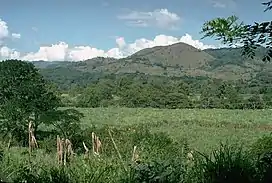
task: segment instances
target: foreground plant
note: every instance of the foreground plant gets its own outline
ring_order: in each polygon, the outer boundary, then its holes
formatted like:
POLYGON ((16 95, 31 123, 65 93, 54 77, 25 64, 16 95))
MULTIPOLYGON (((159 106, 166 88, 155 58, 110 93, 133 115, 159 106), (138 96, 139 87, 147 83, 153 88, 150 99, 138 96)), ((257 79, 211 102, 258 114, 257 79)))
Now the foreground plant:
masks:
POLYGON ((248 183, 255 182, 255 178, 256 172, 255 166, 250 157, 245 154, 241 147, 230 146, 221 144, 220 148, 217 150, 213 150, 210 156, 200 153, 200 156, 196 159, 195 164, 193 168, 193 178, 194 178, 193 182, 206 183, 239 183, 244 182, 248 183))

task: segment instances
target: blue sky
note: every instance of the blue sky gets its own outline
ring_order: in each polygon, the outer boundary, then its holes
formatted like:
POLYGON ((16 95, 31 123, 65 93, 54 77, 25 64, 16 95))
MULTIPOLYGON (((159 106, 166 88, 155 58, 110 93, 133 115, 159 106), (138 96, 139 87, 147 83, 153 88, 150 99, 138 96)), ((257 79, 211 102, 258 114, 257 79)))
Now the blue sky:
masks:
MULTIPOLYGON (((66 59, 69 54, 86 54, 85 58, 92 54, 92 49, 96 47, 96 54, 102 55, 112 48, 119 48, 111 51, 119 53, 121 48, 128 54, 139 50, 141 46, 129 45, 140 39, 144 38, 140 44, 146 43, 146 40, 152 40, 159 35, 171 36, 179 39, 187 33, 187 42, 189 37, 194 40, 198 40, 203 36, 199 34, 202 24, 206 21, 218 17, 224 17, 235 14, 247 23, 251 23, 255 21, 269 20, 270 12, 263 13, 264 8, 261 4, 262 0, 154 0, 139 0, 135 1, 123 0, 61 0, 2 0, 0 7, 0 20, 5 22, 10 36, 2 36, 0 47, 9 48, 11 54, 16 51, 22 56, 33 52, 32 55, 39 51, 40 47, 49 47, 53 44, 57 45, 62 42, 62 50, 55 49, 52 59, 66 59), (70 53, 74 47, 85 51, 70 53)), ((200 40, 206 45, 217 45, 218 43, 211 39, 200 40)), ((37 56, 46 59, 48 53, 40 53, 34 57, 28 57, 35 60, 37 56)), ((45 48, 39 52, 52 52, 52 48, 48 51, 45 48)), ((167 40, 164 36, 162 44, 168 44, 167 40)), ((148 42, 149 46, 160 44, 157 40, 156 44, 148 42)), ((5 57, 9 56, 6 49, 5 57)), ((1 29, 0 27, 0 40, 1 38, 1 29)), ((169 44, 176 41, 170 41, 169 44)))

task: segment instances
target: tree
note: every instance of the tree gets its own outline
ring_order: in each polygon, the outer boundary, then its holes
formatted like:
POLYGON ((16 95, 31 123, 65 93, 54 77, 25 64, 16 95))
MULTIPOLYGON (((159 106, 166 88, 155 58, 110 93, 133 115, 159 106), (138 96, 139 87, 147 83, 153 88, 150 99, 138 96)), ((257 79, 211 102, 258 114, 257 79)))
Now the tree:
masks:
POLYGON ((226 82, 222 82, 222 84, 217 88, 216 95, 220 100, 220 101, 222 108, 231 109, 241 109, 242 107, 242 102, 243 102, 241 97, 240 97, 236 88, 235 85, 226 82))
POLYGON ((202 87, 201 89, 200 104, 199 108, 222 108, 220 98, 216 95, 218 86, 218 85, 219 84, 212 80, 208 80, 202 87))
POLYGON ((40 116, 45 113, 49 111, 55 111, 60 104, 60 101, 56 95, 48 89, 50 88, 49 83, 46 82, 32 63, 22 61, 18 60, 7 60, 0 62, 0 126, 1 134, 9 134, 19 141, 23 142, 27 134, 28 123, 31 119, 32 121, 36 132, 38 127, 41 123, 40 116))
POLYGON ((102 83, 101 84, 97 83, 99 84, 93 84, 88 87, 84 90, 83 91, 78 103, 79 106, 88 107, 100 107, 103 100, 108 100, 108 101, 112 99, 112 89, 111 87, 107 85, 102 83))
POLYGON ((247 101, 245 105, 245 108, 250 109, 264 109, 265 107, 265 103, 261 97, 259 96, 261 95, 254 95, 250 97, 247 101))
MULTIPOLYGON (((221 40, 223 44, 236 45, 241 45, 243 49, 242 55, 251 57, 252 59, 255 55, 256 49, 262 46, 266 48, 267 52, 264 57, 262 61, 270 61, 272 57, 272 21, 263 22, 251 24, 245 24, 239 21, 238 17, 234 16, 231 16, 227 18, 218 18, 205 22, 202 28, 201 33, 205 33, 203 38, 208 37, 216 37, 217 40, 221 40)), ((272 9, 272 0, 262 4, 266 6, 265 12, 272 9)))
POLYGON ((167 95, 166 93, 165 100, 165 107, 171 109, 190 108, 191 108, 191 102, 188 97, 188 95, 186 95, 183 93, 168 93, 167 95))
POLYGON ((47 124, 51 125, 55 127, 54 130, 55 131, 63 137, 71 140, 73 137, 82 132, 81 130, 80 119, 85 116, 84 115, 78 111, 74 109, 67 109, 63 110, 60 110, 50 111, 41 116, 41 121, 45 122, 47 124))

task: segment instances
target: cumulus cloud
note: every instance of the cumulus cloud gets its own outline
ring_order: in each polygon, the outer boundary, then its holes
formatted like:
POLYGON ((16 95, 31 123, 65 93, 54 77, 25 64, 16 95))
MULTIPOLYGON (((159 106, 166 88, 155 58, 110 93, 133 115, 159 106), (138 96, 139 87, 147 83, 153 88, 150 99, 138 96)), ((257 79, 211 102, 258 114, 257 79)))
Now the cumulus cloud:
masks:
POLYGON ((2 60, 9 59, 19 59, 20 57, 20 52, 17 51, 13 49, 6 47, 8 46, 2 46, 4 47, 0 47, 0 58, 2 58, 2 60))
POLYGON ((29 53, 21 57, 21 59, 35 61, 39 60, 50 61, 61 61, 65 60, 74 61, 79 61, 89 59, 96 57, 104 57, 123 58, 131 55, 138 51, 146 48, 150 48, 156 46, 164 46, 173 44, 181 42, 186 43, 195 47, 199 49, 216 48, 214 45, 207 45, 198 40, 194 40, 191 35, 187 34, 179 38, 171 36, 161 35, 156 36, 153 40, 146 39, 144 38, 138 39, 133 43, 126 43, 125 38, 121 37, 116 38, 116 47, 108 50, 104 50, 89 46, 83 46, 69 47, 68 43, 62 42, 57 43, 59 44, 53 44, 48 46, 44 46, 40 47, 38 51, 36 52, 29 53))
POLYGON ((176 29, 181 18, 176 14, 168 11, 167 9, 157 9, 151 12, 148 12, 132 11, 126 14, 117 16, 118 19, 123 20, 130 26, 145 27, 149 27, 153 26, 165 29, 176 29))
POLYGON ((118 47, 122 49, 123 48, 125 47, 126 43, 124 37, 119 37, 117 38, 116 39, 116 43, 118 47))
POLYGON ((96 49, 98 48, 93 48, 89 46, 78 46, 69 50, 68 59, 71 60, 77 61, 80 60, 85 60, 91 58, 98 57, 102 57, 107 56, 107 55, 104 50, 96 49))
POLYGON ((7 23, 1 19, 0 20, 0 46, 1 44, 2 43, 4 38, 8 37, 9 33, 7 23))
POLYGON ((12 38, 19 39, 21 38, 21 34, 17 33, 13 33, 11 34, 12 38))
POLYGON ((68 44, 67 44, 64 42, 60 42, 57 44, 53 44, 49 46, 41 46, 37 52, 36 53, 32 52, 27 54, 20 59, 26 60, 37 61, 37 60, 52 61, 61 61, 66 59, 66 57, 68 49, 68 44))
POLYGON ((21 36, 19 33, 12 33, 10 34, 7 23, 3 20, 0 18, 0 43, 3 43, 3 40, 10 37, 13 38, 19 39, 21 36))
POLYGON ((12 38, 16 38, 16 39, 21 37, 21 35, 17 33, 12 33, 10 34, 7 23, 4 20, 0 19, 0 60, 9 59, 16 59, 20 58, 20 52, 19 52, 14 49, 12 49, 8 47, 4 44, 6 39, 12 38))

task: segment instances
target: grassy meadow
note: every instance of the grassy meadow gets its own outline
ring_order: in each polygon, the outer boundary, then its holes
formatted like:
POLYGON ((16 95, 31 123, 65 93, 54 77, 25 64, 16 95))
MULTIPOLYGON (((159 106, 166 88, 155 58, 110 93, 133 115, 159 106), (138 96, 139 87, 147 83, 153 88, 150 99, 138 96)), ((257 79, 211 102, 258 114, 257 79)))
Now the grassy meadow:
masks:
POLYGON ((138 108, 76 108, 85 115, 82 122, 85 126, 94 125, 99 127, 104 125, 117 127, 138 125, 141 124, 148 127, 152 132, 162 132, 166 133, 175 140, 178 141, 186 138, 192 149, 196 149, 202 151, 206 151, 218 145, 220 141, 228 141, 242 143, 245 145, 249 145, 258 138, 263 135, 271 132, 272 126, 272 110, 233 110, 211 109, 178 109, 174 110, 170 109, 158 109, 146 108, 144 109, 138 108))
POLYGON ((222 110, 216 109, 212 110, 188 109, 171 110, 167 109, 115 108, 76 108, 85 116, 80 120, 83 128, 70 138, 73 143, 74 155, 68 157, 66 165, 58 164, 57 158, 56 135, 43 139, 37 135, 38 146, 30 155, 27 147, 13 145, 9 146, 7 141, 0 144, 0 180, 6 182, 75 183, 87 182, 92 183, 141 183, 145 182, 156 183, 222 183, 238 183, 242 182, 255 183, 262 183, 271 181, 271 168, 257 158, 259 153, 270 152, 272 145, 270 133, 272 128, 271 120, 272 116, 271 110, 222 110), (95 132, 99 137, 102 143, 102 149, 99 156, 92 154, 92 145, 91 132, 95 132), (90 151, 87 155, 81 142, 85 142, 90 151), (237 145, 242 144, 245 148, 241 151, 237 145), (134 154, 133 147, 138 146, 134 154), (192 152, 193 159, 189 157, 192 152), (133 159, 134 155, 138 158, 133 159))

